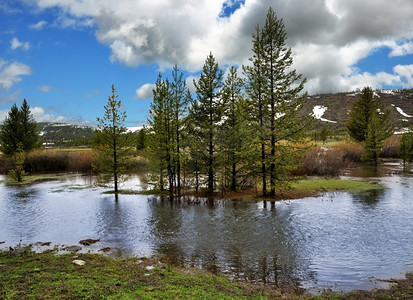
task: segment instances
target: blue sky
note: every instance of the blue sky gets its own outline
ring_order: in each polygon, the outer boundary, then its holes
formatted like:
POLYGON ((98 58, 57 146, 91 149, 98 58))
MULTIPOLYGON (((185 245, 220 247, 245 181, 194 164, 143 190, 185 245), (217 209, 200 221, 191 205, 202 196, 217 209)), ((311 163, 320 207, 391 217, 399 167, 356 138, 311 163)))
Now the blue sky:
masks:
POLYGON ((413 88, 413 2, 409 0, 396 0, 392 2, 381 0, 351 1, 345 0, 316 0, 312 1, 294 0, 208 0, 186 1, 158 0, 149 1, 127 0, 110 1, 102 0, 0 0, 0 123, 14 103, 20 105, 23 99, 27 100, 37 121, 53 121, 93 125, 101 114, 114 83, 128 116, 126 126, 140 126, 146 122, 151 101, 151 90, 159 72, 168 76, 174 63, 184 72, 189 88, 197 77, 207 55, 211 51, 224 71, 229 66, 247 64, 251 53, 251 35, 256 25, 264 23, 267 10, 270 5, 284 21, 288 38, 287 42, 294 54, 294 67, 308 79, 306 87, 310 94, 330 92, 351 91, 368 85, 374 88, 413 88))

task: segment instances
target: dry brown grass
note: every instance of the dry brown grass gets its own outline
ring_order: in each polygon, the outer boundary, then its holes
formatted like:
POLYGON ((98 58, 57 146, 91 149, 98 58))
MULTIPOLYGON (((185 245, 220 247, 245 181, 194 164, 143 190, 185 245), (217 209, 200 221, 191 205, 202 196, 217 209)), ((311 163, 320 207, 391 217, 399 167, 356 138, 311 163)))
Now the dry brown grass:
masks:
POLYGON ((48 149, 46 150, 36 150, 29 153, 25 161, 24 168, 29 172, 80 172, 84 173, 86 172, 90 172, 92 169, 91 165, 94 159, 93 158, 92 151, 87 151, 83 150, 77 151, 68 151, 48 149))
POLYGON ((302 160, 302 165, 292 173, 295 175, 306 175, 329 176, 338 176, 343 169, 349 167, 354 163, 360 161, 364 149, 359 144, 347 141, 336 144, 330 147, 313 147, 302 160))

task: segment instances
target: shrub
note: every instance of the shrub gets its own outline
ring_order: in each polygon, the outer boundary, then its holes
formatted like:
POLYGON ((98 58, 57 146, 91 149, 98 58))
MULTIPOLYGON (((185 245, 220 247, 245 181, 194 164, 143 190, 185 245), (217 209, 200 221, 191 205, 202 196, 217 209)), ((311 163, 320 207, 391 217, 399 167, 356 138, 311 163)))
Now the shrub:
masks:
POLYGON ((400 143, 400 139, 401 139, 400 135, 393 135, 385 140, 384 145, 384 146, 381 151, 380 156, 380 157, 387 158, 398 158, 399 156, 398 149, 399 151, 400 143))
POLYGON ((292 173, 295 175, 305 175, 328 176, 338 176, 344 168, 352 166, 354 162, 359 162, 364 151, 362 147, 356 143, 346 142, 342 142, 330 147, 313 147, 302 160, 299 168, 292 173))
POLYGON ((89 172, 92 170, 91 165, 93 161, 93 157, 91 151, 74 151, 52 150, 36 150, 29 153, 26 159, 24 166, 26 171, 31 172, 89 172))

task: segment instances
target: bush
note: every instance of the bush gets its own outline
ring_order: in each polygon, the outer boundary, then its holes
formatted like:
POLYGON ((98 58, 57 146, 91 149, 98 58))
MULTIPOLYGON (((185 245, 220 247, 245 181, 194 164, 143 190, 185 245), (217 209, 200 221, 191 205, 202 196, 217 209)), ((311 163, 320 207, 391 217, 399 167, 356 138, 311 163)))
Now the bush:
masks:
POLYGON ((401 139, 400 135, 393 135, 385 140, 384 145, 384 146, 381 151, 380 156, 380 157, 385 158, 399 158, 399 154, 398 152, 400 145, 400 139, 401 139))
POLYGON ((91 151, 74 151, 52 150, 36 150, 29 153, 24 163, 24 167, 27 172, 80 172, 84 173, 86 172, 90 172, 92 169, 91 165, 93 161, 93 156, 91 151))
POLYGON ((343 142, 331 147, 313 147, 301 161, 302 165, 292 173, 295 175, 305 175, 328 176, 337 176, 341 174, 342 169, 352 166, 354 162, 359 162, 364 151, 362 147, 355 143, 347 142, 343 142))

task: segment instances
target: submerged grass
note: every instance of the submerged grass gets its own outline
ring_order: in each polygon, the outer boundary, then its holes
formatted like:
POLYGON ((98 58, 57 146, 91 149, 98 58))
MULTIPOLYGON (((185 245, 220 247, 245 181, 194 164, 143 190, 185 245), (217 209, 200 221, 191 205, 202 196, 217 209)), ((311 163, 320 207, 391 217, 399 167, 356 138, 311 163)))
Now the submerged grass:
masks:
POLYGON ((318 296, 306 294, 302 289, 291 287, 281 289, 276 287, 230 281, 227 278, 196 269, 186 269, 174 267, 160 262, 158 257, 148 258, 130 258, 116 259, 97 254, 70 254, 58 255, 53 251, 47 251, 37 254, 30 251, 16 253, 3 251, 0 255, 0 299, 294 299, 413 299, 413 275, 408 273, 406 279, 400 280, 390 280, 394 284, 389 290, 355 291, 345 294, 334 292, 326 292, 318 296), (84 261, 85 265, 79 266, 72 263, 75 259, 84 261))
POLYGON ((301 194, 305 194, 311 196, 319 194, 325 192, 340 191, 357 193, 358 192, 363 192, 368 190, 377 189, 384 189, 384 187, 374 182, 360 181, 353 180, 335 179, 308 179, 306 180, 301 180, 297 182, 292 184, 293 191, 296 191, 301 194))

